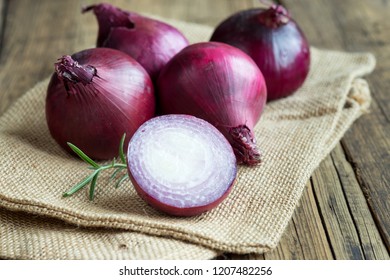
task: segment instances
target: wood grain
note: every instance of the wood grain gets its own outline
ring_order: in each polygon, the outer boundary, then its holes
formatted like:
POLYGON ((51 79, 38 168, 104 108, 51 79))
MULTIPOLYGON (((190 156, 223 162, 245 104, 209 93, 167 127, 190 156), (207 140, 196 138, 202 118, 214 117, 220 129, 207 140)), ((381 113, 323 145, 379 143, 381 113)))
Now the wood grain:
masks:
POLYGON ((264 258, 274 260, 280 259, 309 260, 324 260, 333 259, 332 250, 327 237, 317 206, 317 202, 314 194, 312 182, 308 182, 305 192, 304 192, 299 205, 296 209, 292 219, 278 247, 274 251, 264 254, 264 258))
MULTIPOLYGON (((276 249, 263 255, 235 255, 221 254, 220 259, 389 259, 390 235, 390 106, 388 91, 390 87, 390 53, 389 34, 390 2, 378 0, 315 0, 278 0, 288 8, 312 44, 316 47, 349 51, 368 51, 374 53, 378 61, 377 69, 368 79, 373 95, 371 112, 358 120, 346 134, 342 141, 317 169, 308 183, 293 217, 276 249)), ((48 0, 33 1, 27 0, 0 0, 0 116, 19 97, 37 82, 49 76, 53 70, 53 64, 59 56, 91 47, 95 44, 97 25, 92 13, 81 15, 80 8, 86 2, 81 0, 54 1, 48 0)), ((262 5, 256 0, 212 0, 142 0, 114 0, 110 3, 125 9, 214 26, 234 12, 262 5)), ((87 1, 97 3, 101 1, 87 1)))
POLYGON ((330 155, 333 162, 334 169, 337 173, 338 180, 340 181, 344 197, 348 208, 348 212, 352 219, 355 230, 365 259, 388 259, 389 257, 385 244, 383 244, 379 230, 376 226, 374 219, 371 215, 369 206, 367 202, 362 189, 358 188, 359 184, 355 175, 353 167, 347 158, 341 145, 337 145, 330 155))
POLYGON ((316 170, 313 176, 313 183, 321 215, 336 259, 365 259, 388 258, 387 250, 381 242, 380 235, 371 216, 366 202, 362 192, 359 187, 350 164, 346 161, 340 145, 322 163, 320 168, 316 170), (379 243, 382 246, 378 247, 379 243))
MULTIPOLYGON (((377 67, 373 74, 368 77, 368 81, 372 90, 373 100, 370 110, 370 114, 365 115, 355 123, 342 140, 342 147, 354 172, 350 176, 356 177, 356 182, 350 184, 353 188, 352 193, 363 193, 373 219, 388 253, 382 257, 388 257, 390 237, 390 188, 389 183, 390 179, 390 143, 389 102, 388 89, 390 85, 390 75, 389 71, 390 57, 390 46, 386 30, 390 30, 390 23, 386 20, 390 15, 389 1, 326 1, 322 0, 314 1, 305 0, 293 1, 285 0, 284 2, 294 15, 307 36, 311 44, 319 47, 349 51, 366 51, 371 52, 376 56, 378 63, 377 67)), ((328 167, 321 166, 313 178, 329 171, 328 167)), ((339 163, 339 158, 335 156, 334 161, 339 163)), ((344 252, 343 256, 347 256, 349 252, 344 252)), ((355 257, 359 254, 356 249, 355 257)), ((353 217, 357 219, 354 212, 353 217)))

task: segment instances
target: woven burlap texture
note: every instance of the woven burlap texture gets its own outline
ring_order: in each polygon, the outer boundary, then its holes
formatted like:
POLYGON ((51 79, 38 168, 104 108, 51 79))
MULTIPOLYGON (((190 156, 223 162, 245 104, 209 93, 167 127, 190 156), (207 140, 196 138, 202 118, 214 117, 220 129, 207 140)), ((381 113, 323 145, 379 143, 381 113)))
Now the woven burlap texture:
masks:
MULTIPOLYGON (((279 101, 268 103, 260 121, 255 129, 258 145, 263 153, 263 163, 256 167, 240 167, 236 183, 230 195, 220 206, 209 212, 196 217, 184 218, 172 217, 156 211, 139 198, 130 182, 126 181, 121 188, 115 190, 114 183, 109 181, 109 173, 99 178, 95 200, 90 203, 84 190, 69 198, 62 198, 62 193, 89 174, 86 164, 63 151, 50 136, 45 119, 45 98, 48 79, 40 82, 20 98, 0 119, 0 258, 52 259, 190 259, 212 258, 220 252, 245 253, 261 253, 276 247, 290 219, 311 174, 342 137, 345 132, 360 115, 368 110, 371 98, 367 83, 361 77, 371 72, 375 65, 375 58, 369 53, 349 53, 312 48, 311 70, 303 86, 294 95, 279 101)), ((209 38, 212 29, 204 26, 176 21, 167 21, 182 30, 192 42, 204 41, 209 38)))

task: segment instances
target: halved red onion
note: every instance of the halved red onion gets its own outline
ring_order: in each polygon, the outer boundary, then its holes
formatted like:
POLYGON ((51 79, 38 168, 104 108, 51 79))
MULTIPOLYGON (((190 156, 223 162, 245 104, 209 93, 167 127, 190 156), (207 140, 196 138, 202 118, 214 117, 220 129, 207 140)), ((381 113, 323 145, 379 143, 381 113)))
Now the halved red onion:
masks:
POLYGON ((187 115, 163 115, 152 119, 146 122, 139 128, 130 141, 127 155, 128 169, 129 175, 138 194, 153 207, 169 214, 179 216, 188 216, 200 214, 217 206, 228 194, 235 180, 237 169, 236 159, 233 151, 228 141, 216 128, 206 121, 187 115))

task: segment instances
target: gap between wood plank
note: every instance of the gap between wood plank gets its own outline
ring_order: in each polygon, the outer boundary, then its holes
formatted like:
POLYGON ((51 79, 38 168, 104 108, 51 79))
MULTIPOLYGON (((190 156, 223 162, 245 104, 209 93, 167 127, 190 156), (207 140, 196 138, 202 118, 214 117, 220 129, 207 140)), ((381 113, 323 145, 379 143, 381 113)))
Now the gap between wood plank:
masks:
MULTIPOLYGON (((335 160, 336 160, 332 154, 332 152, 329 156, 331 157, 334 168, 337 176, 340 182, 341 186, 341 190, 343 194, 344 199, 346 203, 347 208, 350 216, 351 216, 351 220, 353 224, 357 234, 358 239, 361 249, 361 251, 365 259, 367 259, 367 257, 364 248, 362 238, 359 232, 357 223, 353 217, 354 217, 354 214, 349 203, 346 191, 343 186, 343 181, 341 177, 340 173, 337 166, 336 165, 335 160)), ((344 154, 345 154, 344 148, 343 150, 344 154)), ((356 174, 354 172, 354 174, 356 178, 356 174)), ((348 160, 346 161, 350 164, 348 160)), ((372 214, 371 211, 370 209, 370 213, 372 214)))
MULTIPOLYGON (((313 196, 315 200, 315 202, 318 208, 318 213, 320 217, 321 221, 321 223, 323 226, 323 227, 328 244, 329 244, 331 253, 334 260, 336 260, 336 255, 334 251, 334 249, 332 245, 332 241, 329 235, 329 231, 326 225, 325 220, 323 213, 320 209, 321 209, 319 201, 317 194, 313 187, 313 196)), ((313 177, 312 175, 310 178, 310 185, 313 186, 314 186, 313 177)))
POLYGON ((346 146, 343 140, 341 142, 340 140, 341 147, 346 157, 347 162, 350 164, 354 172, 354 174, 361 188, 363 194, 365 198, 370 212, 376 225, 382 241, 385 245, 387 250, 390 256, 390 244, 385 237, 386 233, 383 230, 381 226, 378 226, 381 222, 375 214, 375 212, 372 205, 372 198, 371 198, 369 190, 363 178, 362 178, 360 169, 357 164, 353 159, 351 154, 349 150, 346 146))

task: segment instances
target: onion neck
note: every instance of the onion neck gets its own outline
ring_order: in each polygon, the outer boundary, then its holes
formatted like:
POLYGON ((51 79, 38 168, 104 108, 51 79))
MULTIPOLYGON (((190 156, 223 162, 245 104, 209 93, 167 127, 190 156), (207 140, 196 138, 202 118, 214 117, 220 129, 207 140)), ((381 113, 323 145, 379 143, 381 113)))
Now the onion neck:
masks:
POLYGON ((99 28, 98 36, 97 41, 97 47, 102 47, 110 34, 112 28, 118 27, 122 27, 126 28, 131 29, 135 28, 135 22, 130 18, 138 16, 134 13, 127 12, 120 9, 107 3, 92 5, 82 8, 82 13, 93 11, 97 19, 99 28))
POLYGON ((81 65, 70 56, 69 55, 65 55, 58 60, 55 64, 55 68, 58 78, 63 82, 66 89, 68 93, 72 92, 73 86, 71 86, 77 84, 81 83, 84 87, 85 86, 92 83, 95 76, 97 76, 97 71, 95 67, 90 65, 81 65))
POLYGON ((274 4, 269 8, 263 12, 259 14, 259 19, 262 24, 270 28, 277 28, 286 24, 290 21, 290 16, 288 12, 283 6, 274 4))
POLYGON ((245 164, 251 166, 261 163, 261 157, 260 153, 257 148, 255 138, 251 130, 245 125, 240 125, 230 129, 229 132, 232 141, 231 142, 234 151, 239 164, 245 164))

